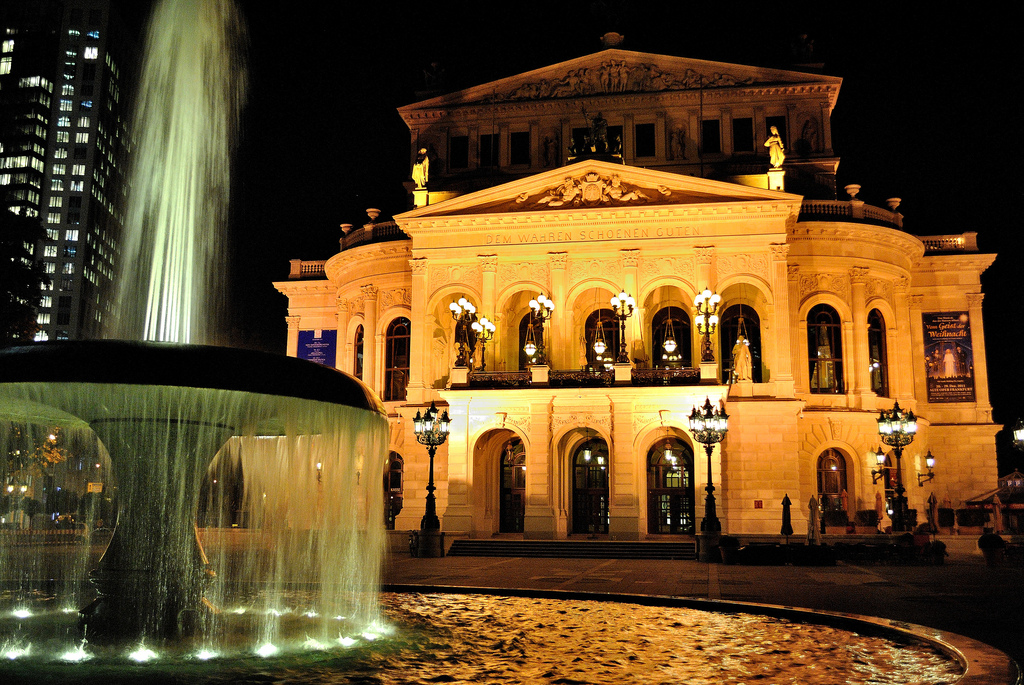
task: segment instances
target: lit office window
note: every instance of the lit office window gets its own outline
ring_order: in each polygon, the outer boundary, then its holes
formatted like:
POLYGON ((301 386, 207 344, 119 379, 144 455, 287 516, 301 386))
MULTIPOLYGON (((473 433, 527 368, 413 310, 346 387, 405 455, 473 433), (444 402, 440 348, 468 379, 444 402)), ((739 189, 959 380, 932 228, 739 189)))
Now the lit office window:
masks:
POLYGON ((76 164, 72 166, 72 175, 84 176, 85 172, 85 164, 76 164))
POLYGON ((60 111, 71 111, 73 106, 72 101, 67 99, 61 99, 59 105, 60 111))
POLYGON ((94 46, 89 46, 84 49, 83 54, 84 59, 98 59, 98 47, 94 46))
POLYGON ((57 249, 56 245, 44 245, 44 252, 43 257, 51 257, 55 258, 57 255, 57 249))

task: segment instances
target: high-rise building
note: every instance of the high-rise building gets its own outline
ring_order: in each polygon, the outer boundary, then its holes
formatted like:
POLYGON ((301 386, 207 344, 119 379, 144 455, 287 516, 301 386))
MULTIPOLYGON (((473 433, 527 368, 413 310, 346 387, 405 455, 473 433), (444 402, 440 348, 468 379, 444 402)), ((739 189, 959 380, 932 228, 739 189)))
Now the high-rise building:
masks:
POLYGON ((50 279, 38 308, 36 340, 94 338, 110 310, 109 293, 121 224, 124 163, 129 145, 122 68, 128 62, 134 39, 124 28, 109 0, 15 0, 5 3, 0 11, 0 197, 15 213, 40 218, 46 230, 45 238, 34 247, 34 259, 41 263, 50 279))

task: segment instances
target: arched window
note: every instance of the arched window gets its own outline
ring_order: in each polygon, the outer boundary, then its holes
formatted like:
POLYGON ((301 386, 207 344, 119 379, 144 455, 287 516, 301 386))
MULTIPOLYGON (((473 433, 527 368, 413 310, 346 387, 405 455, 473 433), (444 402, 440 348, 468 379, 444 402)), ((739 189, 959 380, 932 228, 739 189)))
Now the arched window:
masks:
POLYGON ((652 319, 650 340, 652 340, 652 367, 657 368, 687 368, 691 366, 692 360, 691 327, 689 315, 680 307, 668 306, 658 311, 652 319), (670 350, 665 347, 666 340, 671 340, 674 344, 674 349, 670 350))
POLYGON ((823 511, 835 511, 843 509, 842 499, 843 493, 847 491, 847 480, 846 461, 842 454, 834 449, 827 449, 819 456, 817 464, 817 486, 820 503, 823 511))
POLYGON ((353 367, 355 378, 363 379, 363 370, 364 330, 361 324, 356 327, 354 342, 354 363, 353 367))
POLYGON ((884 319, 880 311, 873 308, 868 316, 869 371, 870 375, 871 390, 881 397, 889 397, 887 365, 886 332, 884 319))
POLYGON ((752 381, 756 383, 762 382, 762 358, 759 317, 756 311, 748 305, 738 304, 728 307, 720 317, 719 328, 721 336, 721 347, 723 382, 729 382, 733 366, 732 351, 739 335, 743 335, 751 355, 751 373, 752 381))
POLYGON ((540 326, 534 319, 532 313, 528 313, 520 320, 519 331, 519 346, 518 350, 519 362, 519 369, 524 370, 536 362, 536 352, 532 355, 526 354, 525 347, 528 340, 532 340, 533 344, 539 349, 543 341, 543 332, 540 326))
POLYGON ((387 530, 395 530, 395 519, 402 509, 403 501, 404 459, 397 453, 392 451, 389 455, 388 466, 384 476, 385 514, 385 524, 387 530))
POLYGON ((503 533, 522 533, 524 529, 526 465, 525 448, 521 439, 513 438, 506 442, 502 448, 501 457, 501 479, 499 531, 503 533))
POLYGON ((591 313, 586 320, 585 327, 585 351, 588 367, 597 370, 604 370, 611 367, 615 362, 619 351, 620 329, 614 312, 609 308, 597 310, 591 313), (604 341, 604 350, 600 353, 596 352, 594 345, 597 340, 604 341))
POLYGON ((410 321, 406 318, 400 317, 393 320, 387 328, 385 345, 386 349, 384 388, 384 401, 398 401, 405 400, 409 371, 410 349, 410 321))
POLYGON ((843 375, 841 329, 841 321, 837 312, 829 305, 821 304, 810 309, 807 322, 810 387, 811 393, 840 393, 844 392, 843 375))
POLYGON ((694 465, 693 453, 688 445, 676 438, 666 438, 655 443, 648 453, 648 532, 654 534, 693 534, 695 530, 694 465))
POLYGON ((575 451, 573 461, 573 496, 572 533, 577 534, 607 534, 609 526, 609 508, 608 471, 609 461, 607 444, 601 438, 591 438, 582 443, 575 451))

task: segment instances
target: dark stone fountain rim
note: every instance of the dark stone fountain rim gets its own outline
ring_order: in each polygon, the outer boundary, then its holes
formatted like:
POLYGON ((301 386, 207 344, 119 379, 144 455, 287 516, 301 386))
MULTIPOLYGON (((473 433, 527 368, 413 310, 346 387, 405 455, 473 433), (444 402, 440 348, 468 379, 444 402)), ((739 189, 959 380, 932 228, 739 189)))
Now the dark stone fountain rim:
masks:
POLYGON ((213 346, 112 340, 48 342, 0 349, 0 383, 90 383, 185 387, 226 390, 313 400, 386 414, 380 399, 359 380, 341 371, 297 358, 257 351, 213 346))

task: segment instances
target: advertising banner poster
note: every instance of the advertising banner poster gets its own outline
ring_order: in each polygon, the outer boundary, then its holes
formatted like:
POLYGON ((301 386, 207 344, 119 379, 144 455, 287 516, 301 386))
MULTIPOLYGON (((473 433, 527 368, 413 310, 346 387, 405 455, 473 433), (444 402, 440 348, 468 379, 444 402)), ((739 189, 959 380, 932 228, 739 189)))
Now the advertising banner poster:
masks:
POLYGON ((928 403, 975 402, 974 368, 969 316, 967 312, 942 312, 938 313, 923 313, 924 345, 928 403))
POLYGON ((323 365, 334 368, 336 364, 337 332, 333 330, 300 330, 298 336, 298 344, 297 357, 323 365))

